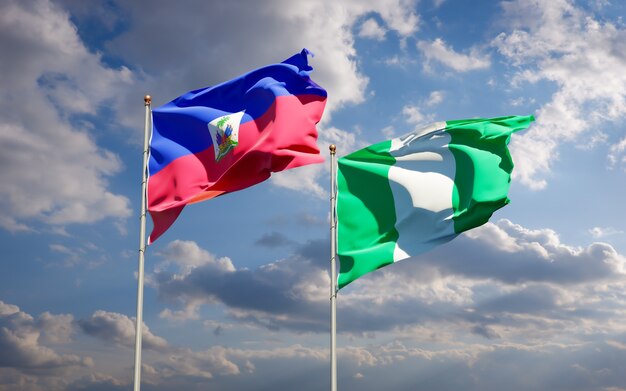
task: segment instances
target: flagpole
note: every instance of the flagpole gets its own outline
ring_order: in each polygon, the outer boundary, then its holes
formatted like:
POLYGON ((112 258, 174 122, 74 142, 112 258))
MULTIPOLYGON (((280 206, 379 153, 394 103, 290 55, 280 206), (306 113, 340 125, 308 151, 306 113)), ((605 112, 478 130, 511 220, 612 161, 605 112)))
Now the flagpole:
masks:
POLYGON ((137 301, 136 324, 134 372, 134 391, 140 391, 141 375, 141 363, 143 311, 144 270, 144 258, 146 246, 145 242, 146 222, 146 195, 147 181, 148 177, 147 172, 148 155, 151 115, 151 97, 147 94, 144 98, 145 106, 144 146, 143 149, 143 169, 141 197, 140 232, 140 239, 138 263, 138 270, 137 301))
POLYGON ((336 230, 337 226, 336 211, 336 166, 335 162, 336 156, 336 146, 332 143, 329 147, 330 153, 331 175, 330 174, 331 188, 330 202, 331 236, 331 254, 330 265, 331 273, 330 292, 331 314, 330 358, 331 366, 331 391, 337 391, 337 368, 336 345, 336 310, 337 288, 336 284, 337 280, 336 261, 336 230))

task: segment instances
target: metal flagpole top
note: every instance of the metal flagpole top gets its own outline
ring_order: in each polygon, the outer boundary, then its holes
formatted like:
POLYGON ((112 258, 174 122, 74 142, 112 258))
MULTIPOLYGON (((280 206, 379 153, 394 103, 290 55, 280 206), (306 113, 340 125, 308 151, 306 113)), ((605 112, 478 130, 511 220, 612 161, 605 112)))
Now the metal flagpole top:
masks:
POLYGON ((333 155, 336 153, 336 145, 334 144, 330 144, 329 146, 330 154, 333 155))
POLYGON ((145 95, 144 98, 145 105, 150 105, 151 103, 151 96, 149 95, 145 95))

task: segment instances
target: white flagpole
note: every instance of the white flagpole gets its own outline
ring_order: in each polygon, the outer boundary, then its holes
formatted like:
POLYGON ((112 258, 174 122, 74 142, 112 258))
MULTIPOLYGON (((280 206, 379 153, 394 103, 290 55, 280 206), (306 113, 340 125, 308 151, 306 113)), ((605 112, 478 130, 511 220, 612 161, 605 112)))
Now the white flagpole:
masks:
POLYGON ((336 251, 336 229, 337 225, 336 212, 336 166, 335 162, 336 146, 332 143, 329 147, 330 153, 331 175, 330 174, 331 182, 330 208, 331 212, 331 256, 330 263, 331 275, 330 292, 331 314, 331 326, 330 349, 331 373, 331 391, 337 391, 337 368, 336 345, 336 310, 337 288, 336 251))
POLYGON ((140 230, 140 239, 138 263, 138 277, 137 300, 136 327, 134 373, 134 391, 140 391, 141 375, 141 361, 142 339, 142 326, 144 278, 144 258, 146 246, 145 242, 146 222, 146 192, 148 175, 147 172, 149 140, 151 128, 151 97, 147 94, 144 98, 145 106, 144 148, 143 151, 143 169, 141 201, 140 230))

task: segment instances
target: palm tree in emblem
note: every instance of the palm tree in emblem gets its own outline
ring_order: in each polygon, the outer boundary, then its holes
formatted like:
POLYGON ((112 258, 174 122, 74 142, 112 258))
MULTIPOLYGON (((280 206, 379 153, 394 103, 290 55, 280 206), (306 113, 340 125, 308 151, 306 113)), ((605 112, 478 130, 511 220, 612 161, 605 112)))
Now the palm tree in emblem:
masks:
POLYGON ((232 149, 237 145, 237 141, 232 139, 233 128, 232 124, 227 122, 230 120, 230 116, 225 116, 218 121, 216 125, 218 130, 216 133, 216 141, 219 149, 218 160, 224 156, 232 149))

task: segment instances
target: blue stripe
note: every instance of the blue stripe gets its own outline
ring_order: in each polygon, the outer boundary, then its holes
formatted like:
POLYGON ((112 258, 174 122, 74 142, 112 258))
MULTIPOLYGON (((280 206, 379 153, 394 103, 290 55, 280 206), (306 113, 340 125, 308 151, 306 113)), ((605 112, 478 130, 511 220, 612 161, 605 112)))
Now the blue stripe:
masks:
POLYGON ((308 76, 312 69, 308 64, 306 49, 281 63, 270 65, 250 72, 230 81, 214 86, 189 92, 152 111, 153 119, 153 131, 150 146, 149 174, 154 175, 172 161, 184 155, 198 153, 212 146, 212 140, 206 124, 220 116, 245 110, 241 124, 260 118, 272 106, 278 96, 297 95, 316 95, 327 97, 326 91, 311 80, 308 76))

